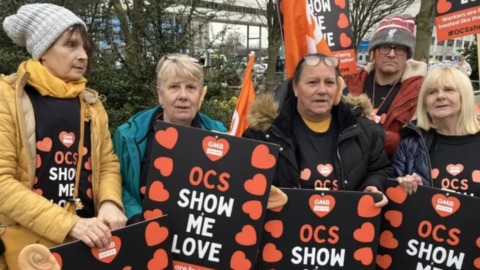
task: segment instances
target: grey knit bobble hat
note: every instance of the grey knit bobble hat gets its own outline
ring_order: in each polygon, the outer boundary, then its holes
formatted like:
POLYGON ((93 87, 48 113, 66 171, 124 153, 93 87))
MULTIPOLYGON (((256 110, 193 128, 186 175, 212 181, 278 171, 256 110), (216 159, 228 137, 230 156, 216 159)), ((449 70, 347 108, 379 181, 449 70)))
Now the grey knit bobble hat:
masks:
POLYGON ((18 45, 26 48, 35 60, 38 60, 63 33, 71 26, 77 24, 81 24, 86 27, 84 22, 68 9, 52 4, 30 4, 20 7, 17 13, 6 18, 3 23, 3 28, 10 38, 18 45))
POLYGON ((415 38, 414 34, 415 28, 415 22, 414 18, 409 15, 392 15, 384 18, 380 23, 371 40, 370 44, 369 51, 371 51, 380 45, 391 44, 404 46, 408 48, 408 58, 412 58, 413 56, 415 44, 415 38))

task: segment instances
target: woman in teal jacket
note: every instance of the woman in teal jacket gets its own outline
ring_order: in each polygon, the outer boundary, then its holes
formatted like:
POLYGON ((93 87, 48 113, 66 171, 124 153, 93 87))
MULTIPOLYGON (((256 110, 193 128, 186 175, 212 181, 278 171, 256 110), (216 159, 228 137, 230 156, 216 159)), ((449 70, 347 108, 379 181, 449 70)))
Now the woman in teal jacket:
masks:
POLYGON ((228 132, 222 123, 211 119, 197 111, 205 94, 205 88, 203 88, 203 71, 197 60, 184 55, 176 54, 166 56, 160 60, 157 66, 157 89, 160 106, 139 113, 117 128, 114 137, 114 149, 120 160, 123 183, 123 201, 128 221, 127 225, 142 221, 143 200, 150 161, 150 155, 155 133, 155 124, 157 120, 209 130, 223 132, 228 132))

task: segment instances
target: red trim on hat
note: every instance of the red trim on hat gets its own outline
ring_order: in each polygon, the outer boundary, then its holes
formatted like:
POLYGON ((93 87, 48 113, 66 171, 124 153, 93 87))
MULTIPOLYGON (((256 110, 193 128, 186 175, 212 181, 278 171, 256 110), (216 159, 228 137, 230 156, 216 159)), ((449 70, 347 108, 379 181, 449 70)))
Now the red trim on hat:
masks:
POLYGON ((387 18, 381 21, 380 26, 375 32, 375 34, 382 30, 383 30, 387 28, 398 28, 403 29, 409 31, 413 36, 414 32, 414 26, 415 28, 414 20, 413 18, 409 19, 405 19, 405 18, 398 16, 394 16, 396 17, 387 18))

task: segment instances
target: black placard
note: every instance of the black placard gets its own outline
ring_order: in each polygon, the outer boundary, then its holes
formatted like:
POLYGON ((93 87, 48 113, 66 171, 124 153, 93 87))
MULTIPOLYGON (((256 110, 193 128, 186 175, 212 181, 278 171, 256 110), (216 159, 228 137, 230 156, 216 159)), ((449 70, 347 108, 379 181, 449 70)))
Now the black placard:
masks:
POLYGON ((148 218, 160 213, 169 213, 172 244, 171 252, 175 269, 194 270, 225 269, 244 270, 253 269, 264 222, 267 202, 278 153, 278 146, 218 133, 157 121, 155 140, 151 155, 152 165, 149 171, 148 181, 144 204, 144 216, 148 218))
POLYGON ((382 214, 381 234, 379 240, 379 249, 377 257, 377 269, 402 270, 406 269, 429 270, 441 270, 480 269, 480 232, 479 228, 480 220, 480 199, 475 197, 467 196, 452 192, 421 186, 416 193, 408 195, 396 181, 388 181, 386 187, 386 194, 390 201, 388 205, 384 207, 382 214))
POLYGON ((169 251, 171 244, 168 227, 168 220, 167 215, 150 220, 138 223, 112 232, 112 241, 109 247, 102 250, 95 248, 91 249, 82 242, 78 241, 55 247, 50 249, 60 266, 60 269, 71 270, 99 269, 106 270, 148 269, 149 270, 173 270, 169 251))
POLYGON ((283 207, 267 211, 267 215, 259 257, 259 269, 293 270, 358 269, 375 269, 375 255, 377 251, 381 209, 376 207, 374 201, 379 200, 370 194, 359 192, 333 191, 322 191, 299 189, 281 189, 288 195, 288 203, 283 207))

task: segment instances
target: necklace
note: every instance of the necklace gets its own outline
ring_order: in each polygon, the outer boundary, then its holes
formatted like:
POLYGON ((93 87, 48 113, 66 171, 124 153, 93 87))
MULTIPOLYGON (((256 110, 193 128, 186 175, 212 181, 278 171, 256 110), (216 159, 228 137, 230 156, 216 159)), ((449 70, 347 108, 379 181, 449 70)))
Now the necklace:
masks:
POLYGON ((380 110, 380 109, 387 99, 395 87, 399 80, 398 78, 395 83, 389 91, 381 103, 378 108, 375 108, 375 101, 376 85, 376 81, 374 77, 373 90, 373 99, 372 104, 373 102, 373 107, 376 111, 380 110))

